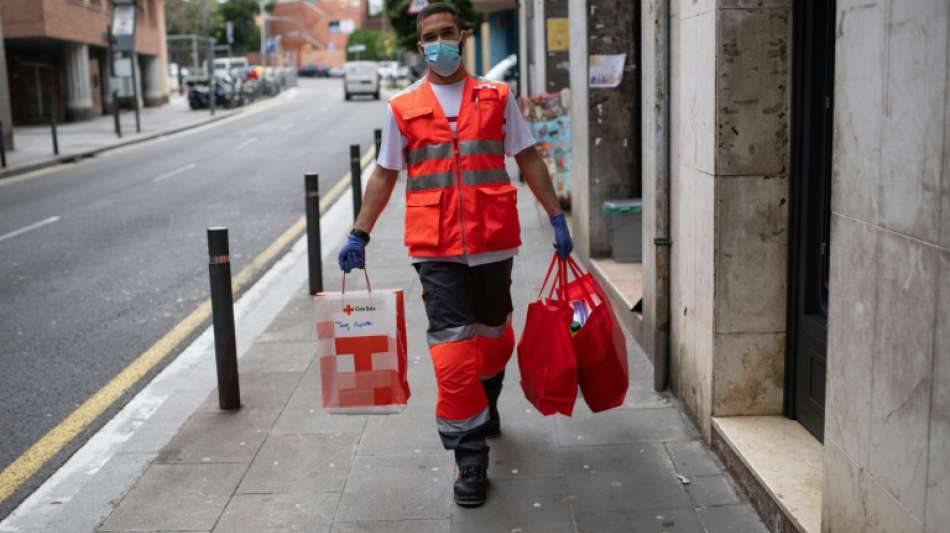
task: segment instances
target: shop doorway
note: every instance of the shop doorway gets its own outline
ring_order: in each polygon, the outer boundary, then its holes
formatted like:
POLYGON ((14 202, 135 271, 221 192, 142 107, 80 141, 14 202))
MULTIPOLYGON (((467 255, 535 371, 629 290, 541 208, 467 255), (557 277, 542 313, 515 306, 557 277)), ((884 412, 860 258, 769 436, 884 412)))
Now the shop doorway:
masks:
POLYGON ((792 152, 790 190, 788 326, 786 368, 785 407, 786 415, 796 419, 819 440, 823 440, 827 346, 831 204, 832 137, 835 28, 835 0, 823 2, 794 2, 794 32, 792 98, 792 152))

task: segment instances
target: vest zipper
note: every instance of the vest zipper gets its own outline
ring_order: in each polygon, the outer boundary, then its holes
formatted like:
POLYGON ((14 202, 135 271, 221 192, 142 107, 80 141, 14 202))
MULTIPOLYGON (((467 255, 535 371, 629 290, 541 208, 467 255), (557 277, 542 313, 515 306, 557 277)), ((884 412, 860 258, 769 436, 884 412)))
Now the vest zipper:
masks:
POLYGON ((462 174, 460 162, 460 154, 457 136, 453 136, 453 151, 455 163, 456 179, 457 185, 460 222, 460 227, 463 250, 463 254, 467 254, 467 247, 465 235, 464 222, 463 194, 462 191, 462 174))

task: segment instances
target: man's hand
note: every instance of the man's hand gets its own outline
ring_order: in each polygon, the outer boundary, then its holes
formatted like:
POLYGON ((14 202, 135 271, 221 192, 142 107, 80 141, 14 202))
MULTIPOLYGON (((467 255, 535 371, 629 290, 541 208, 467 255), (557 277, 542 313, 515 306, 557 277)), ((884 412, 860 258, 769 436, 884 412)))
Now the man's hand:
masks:
POLYGON ((554 229, 555 239, 554 246, 560 259, 565 259, 570 256, 573 249, 573 243, 566 223, 565 214, 562 212, 550 217, 550 221, 554 229))
POLYGON ((347 240, 340 252, 338 258, 338 262, 341 269, 346 273, 350 273, 353 268, 365 269, 365 250, 366 242, 356 235, 350 234, 347 238, 347 240))

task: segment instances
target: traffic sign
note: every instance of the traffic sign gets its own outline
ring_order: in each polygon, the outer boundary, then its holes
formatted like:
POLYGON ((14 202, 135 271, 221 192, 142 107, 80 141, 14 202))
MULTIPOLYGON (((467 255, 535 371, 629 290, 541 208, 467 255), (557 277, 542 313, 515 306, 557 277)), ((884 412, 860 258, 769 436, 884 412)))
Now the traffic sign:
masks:
POLYGON ((349 46, 347 49, 348 52, 353 52, 353 53, 366 51, 366 45, 364 44, 356 44, 349 46))

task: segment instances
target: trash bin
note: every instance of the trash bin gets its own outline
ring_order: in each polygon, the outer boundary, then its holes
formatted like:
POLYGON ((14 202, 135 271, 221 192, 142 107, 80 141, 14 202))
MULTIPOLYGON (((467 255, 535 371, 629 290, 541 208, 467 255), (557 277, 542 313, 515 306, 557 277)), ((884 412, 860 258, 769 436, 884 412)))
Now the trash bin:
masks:
POLYGON ((602 208, 606 219, 613 260, 622 263, 642 262, 642 201, 638 199, 614 199, 604 201, 602 208))

